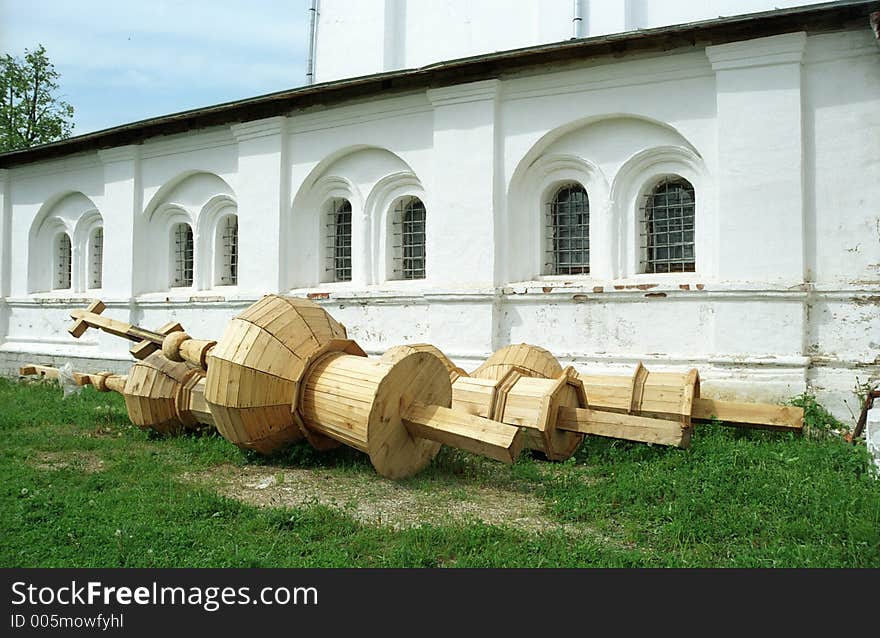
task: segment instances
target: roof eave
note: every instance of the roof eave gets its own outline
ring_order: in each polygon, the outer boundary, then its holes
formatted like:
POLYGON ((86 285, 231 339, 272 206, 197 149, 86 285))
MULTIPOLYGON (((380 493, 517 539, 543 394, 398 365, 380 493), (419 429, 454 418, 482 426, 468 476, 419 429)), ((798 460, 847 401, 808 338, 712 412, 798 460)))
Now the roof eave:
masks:
POLYGON ((662 51, 742 40, 800 30, 815 32, 850 28, 860 25, 869 29, 869 16, 880 9, 878 0, 847 0, 803 7, 721 18, 699 22, 560 42, 441 62, 420 68, 389 72, 305 86, 264 95, 148 119, 90 133, 47 144, 0 154, 0 169, 100 149, 140 143, 150 138, 214 126, 255 120, 286 114, 295 109, 334 104, 361 97, 456 84, 491 78, 541 65, 654 51, 662 51))

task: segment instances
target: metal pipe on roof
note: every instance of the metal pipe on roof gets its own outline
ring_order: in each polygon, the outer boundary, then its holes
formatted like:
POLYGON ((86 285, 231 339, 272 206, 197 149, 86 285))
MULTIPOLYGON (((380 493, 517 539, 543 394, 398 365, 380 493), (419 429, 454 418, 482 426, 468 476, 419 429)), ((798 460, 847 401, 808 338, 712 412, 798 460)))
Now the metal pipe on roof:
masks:
POLYGON ((307 65, 306 78, 306 82, 309 86, 314 83, 314 75, 317 40, 317 32, 319 9, 319 0, 311 0, 309 11, 310 16, 309 39, 309 44, 307 65))
POLYGON ((583 37, 583 17, 581 4, 581 0, 573 0, 572 34, 572 38, 579 38, 583 37))

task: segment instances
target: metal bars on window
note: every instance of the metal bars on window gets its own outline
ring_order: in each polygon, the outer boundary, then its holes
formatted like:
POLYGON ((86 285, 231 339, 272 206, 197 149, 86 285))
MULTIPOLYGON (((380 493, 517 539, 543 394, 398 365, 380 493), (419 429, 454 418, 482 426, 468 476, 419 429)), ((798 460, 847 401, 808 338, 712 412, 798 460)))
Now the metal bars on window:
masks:
POLYGON ((237 285, 238 249, 238 224, 236 215, 229 215, 222 220, 221 248, 222 254, 220 285, 237 285))
POLYGON ((407 197, 398 201, 393 212, 393 236, 400 242, 394 247, 399 249, 394 266, 394 273, 402 279, 424 279, 426 275, 426 210, 422 201, 415 197, 407 197))
POLYGON ((185 287, 192 286, 193 282, 193 234, 192 229, 189 224, 184 223, 180 223, 175 225, 173 232, 173 240, 172 245, 173 253, 174 273, 173 286, 178 287, 185 287))
POLYGON ((695 193, 692 185, 683 178, 667 178, 652 189, 646 198, 643 210, 642 237, 643 272, 650 273, 695 272, 695 193))
POLYGON ((579 184, 568 184, 558 189, 550 202, 546 204, 547 261, 546 270, 549 274, 560 275, 575 275, 590 273, 589 202, 586 190, 579 184))
POLYGON ((89 288, 94 289, 98 289, 102 287, 103 250, 103 228, 99 227, 92 232, 90 243, 89 284, 89 288))
POLYGON ((327 258, 327 269, 331 274, 331 281, 351 281, 352 275, 352 206, 348 199, 338 198, 331 200, 328 212, 329 218, 327 226, 327 248, 326 252, 327 258))
POLYGON ((61 233, 56 240, 56 263, 54 288, 63 290, 71 288, 71 242, 69 236, 65 233, 61 233))

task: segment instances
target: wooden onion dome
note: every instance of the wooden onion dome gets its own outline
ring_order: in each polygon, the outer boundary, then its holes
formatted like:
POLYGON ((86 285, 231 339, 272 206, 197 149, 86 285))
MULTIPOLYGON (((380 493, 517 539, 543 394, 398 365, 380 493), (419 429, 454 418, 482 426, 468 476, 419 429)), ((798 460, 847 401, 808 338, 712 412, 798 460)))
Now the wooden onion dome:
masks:
POLYGON ((436 347, 432 345, 419 343, 420 344, 411 344, 394 346, 387 350, 380 358, 383 361, 392 363, 397 361, 412 353, 419 352, 428 352, 439 358, 447 370, 450 376, 450 380, 453 382, 458 378, 464 376, 469 376, 467 372, 453 363, 447 356, 436 347))
POLYGON ((486 361, 470 374, 471 377, 485 379, 500 380, 513 369, 523 376, 550 379, 559 378, 563 371, 562 367, 554 356, 544 348, 529 344, 516 344, 507 346, 496 351, 486 361))
POLYGON ((336 351, 366 356, 354 342, 347 340, 345 328, 337 322, 322 308, 310 300, 269 294, 231 320, 219 342, 208 350, 206 399, 214 416, 218 431, 228 440, 238 446, 269 454, 308 435, 311 443, 322 450, 338 445, 325 437, 305 431, 300 420, 291 406, 296 404, 301 379, 315 358, 327 352, 336 351))

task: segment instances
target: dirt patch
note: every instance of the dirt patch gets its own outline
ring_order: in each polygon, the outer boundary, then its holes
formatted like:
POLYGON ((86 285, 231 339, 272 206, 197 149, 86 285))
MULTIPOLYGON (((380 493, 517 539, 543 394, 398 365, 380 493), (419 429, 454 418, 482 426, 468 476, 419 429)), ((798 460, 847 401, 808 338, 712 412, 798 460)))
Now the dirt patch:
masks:
POLYGON ((453 521, 462 523, 480 521, 534 532, 555 529, 573 530, 574 526, 564 525, 543 515, 543 502, 536 494, 491 486, 471 485, 464 487, 453 485, 416 486, 397 483, 369 473, 349 473, 320 469, 275 468, 263 466, 248 466, 240 467, 225 465, 200 473, 188 473, 183 476, 185 480, 213 488, 223 495, 260 507, 294 507, 317 504, 338 508, 362 523, 392 526, 396 529, 418 527, 427 524, 448 524, 453 521))
POLYGON ((103 471, 104 467, 104 461, 97 454, 88 452, 78 451, 61 453, 59 452, 43 452, 38 454, 31 462, 32 466, 39 470, 50 471, 56 471, 66 469, 74 469, 89 474, 97 473, 103 471))

